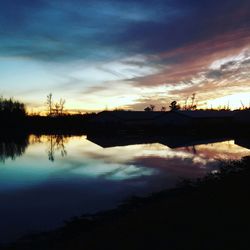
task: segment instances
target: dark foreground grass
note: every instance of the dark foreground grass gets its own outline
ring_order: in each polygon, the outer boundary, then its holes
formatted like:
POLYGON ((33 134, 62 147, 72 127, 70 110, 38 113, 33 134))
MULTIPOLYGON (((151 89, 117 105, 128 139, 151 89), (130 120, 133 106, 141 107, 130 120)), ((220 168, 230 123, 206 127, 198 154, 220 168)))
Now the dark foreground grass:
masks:
POLYGON ((177 189, 158 193, 146 198, 134 198, 124 204, 119 208, 114 210, 92 216, 85 216, 80 218, 76 218, 66 223, 64 227, 53 232, 30 236, 22 239, 6 249, 50 250, 53 249, 67 250, 122 249, 130 250, 137 249, 168 249, 172 250, 177 249, 250 249, 250 157, 246 157, 239 161, 227 162, 222 164, 221 172, 208 176, 204 179, 193 182, 187 182, 177 189))

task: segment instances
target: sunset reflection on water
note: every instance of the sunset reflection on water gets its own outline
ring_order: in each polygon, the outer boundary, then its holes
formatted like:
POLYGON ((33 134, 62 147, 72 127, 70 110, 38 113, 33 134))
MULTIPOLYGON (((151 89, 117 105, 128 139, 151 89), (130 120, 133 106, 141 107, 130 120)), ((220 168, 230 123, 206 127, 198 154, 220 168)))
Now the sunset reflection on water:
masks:
POLYGON ((3 234, 0 240, 13 239, 25 232, 30 232, 34 230, 47 230, 61 225, 64 220, 77 215, 113 208, 132 195, 147 195, 161 190, 175 187, 181 180, 189 178, 199 178, 210 172, 218 169, 219 160, 234 160, 249 155, 249 150, 234 144, 233 140, 175 148, 171 148, 159 142, 148 144, 137 144, 134 139, 134 145, 120 146, 115 146, 104 148, 88 140, 86 136, 64 136, 46 135, 40 136, 30 135, 26 143, 2 142, 1 147, 0 176, 0 195, 1 199, 0 216, 1 223, 0 230, 3 234), (11 229, 7 226, 11 223, 13 225, 11 229), (25 221, 33 221, 28 223, 25 221))

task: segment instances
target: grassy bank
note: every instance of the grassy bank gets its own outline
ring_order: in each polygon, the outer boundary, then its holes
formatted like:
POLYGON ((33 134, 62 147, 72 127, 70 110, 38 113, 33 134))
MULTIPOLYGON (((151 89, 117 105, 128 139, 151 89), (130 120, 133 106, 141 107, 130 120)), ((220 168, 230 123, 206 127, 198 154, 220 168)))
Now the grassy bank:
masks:
POLYGON ((125 203, 117 209, 94 215, 88 215, 66 222, 64 227, 52 232, 27 237, 17 242, 10 247, 3 249, 49 249, 66 249, 70 250, 87 249, 188 249, 249 249, 250 243, 249 235, 250 231, 250 157, 245 157, 241 161, 227 162, 222 164, 220 173, 209 175, 201 180, 183 183, 179 188, 158 193, 146 198, 133 198, 125 203))

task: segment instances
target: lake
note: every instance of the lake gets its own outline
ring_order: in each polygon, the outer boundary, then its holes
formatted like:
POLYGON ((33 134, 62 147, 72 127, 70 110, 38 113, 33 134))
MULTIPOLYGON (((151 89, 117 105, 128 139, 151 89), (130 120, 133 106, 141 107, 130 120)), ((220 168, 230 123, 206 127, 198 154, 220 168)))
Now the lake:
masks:
POLYGON ((227 138, 215 139, 202 139, 189 137, 165 137, 125 136, 121 135, 115 136, 88 136, 84 135, 80 136, 44 135, 40 136, 30 135, 24 135, 17 138, 5 138, 0 140, 0 196, 1 200, 0 213, 0 242, 7 242, 29 233, 53 229, 62 225, 65 220, 87 213, 91 213, 114 208, 130 197, 136 195, 142 196, 165 189, 176 187, 181 180, 189 178, 198 178, 218 169, 220 160, 239 159, 250 154, 250 150, 244 147, 247 143, 243 140, 227 138))

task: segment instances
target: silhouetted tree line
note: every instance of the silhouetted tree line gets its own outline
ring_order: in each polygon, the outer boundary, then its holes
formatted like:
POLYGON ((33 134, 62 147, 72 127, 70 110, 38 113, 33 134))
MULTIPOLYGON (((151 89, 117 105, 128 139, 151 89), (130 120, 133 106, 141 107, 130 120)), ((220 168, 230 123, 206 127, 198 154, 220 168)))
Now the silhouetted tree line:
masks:
POLYGON ((24 125, 26 117, 26 109, 25 104, 15 100, 11 98, 10 99, 6 99, 2 97, 0 97, 0 126, 1 128, 10 129, 24 127, 24 125))
POLYGON ((7 99, 0 96, 0 134, 6 131, 11 131, 16 130, 24 132, 25 131, 37 133, 46 132, 50 132, 79 132, 85 129, 87 125, 87 121, 97 114, 93 113, 79 114, 70 114, 66 113, 64 108, 65 100, 61 99, 57 102, 54 101, 51 93, 47 97, 46 107, 47 105, 48 110, 47 116, 35 115, 28 115, 26 109, 25 104, 16 100, 12 99, 13 98, 7 99))
POLYGON ((14 117, 18 118, 25 117, 26 115, 26 109, 24 103, 22 103, 18 101, 14 100, 10 98, 11 99, 6 99, 2 97, 0 97, 0 116, 3 117, 14 117))
MULTIPOLYGON (((186 105, 182 106, 175 100, 170 103, 169 108, 170 111, 185 110, 196 110, 197 108, 196 94, 194 92, 191 97, 192 98, 187 97, 185 101, 185 104, 186 105), (190 102, 189 100, 190 98, 190 102)), ((151 105, 153 104, 150 105, 143 110, 147 112, 154 111, 155 111, 155 105, 151 105)), ((164 106, 162 106, 159 111, 163 112, 167 111, 166 107, 164 106)))
MULTIPOLYGON (((198 102, 196 97, 196 93, 191 94, 193 95, 187 97, 183 105, 181 105, 175 100, 170 103, 169 108, 170 111, 178 111, 176 110, 189 111, 199 110, 210 111, 231 111, 230 107, 229 102, 225 105, 220 105, 215 108, 212 107, 212 106, 208 108, 198 108, 198 102)), ((151 111, 160 111, 164 112, 168 110, 165 108, 167 107, 163 106, 157 110, 155 105, 150 104, 149 106, 144 109, 144 111, 148 112, 151 111)), ((234 110, 240 111, 245 110, 250 110, 250 103, 247 107, 241 100, 238 101, 241 103, 241 107, 240 108, 234 110)), ((183 103, 183 100, 181 100, 181 103, 183 103)))

